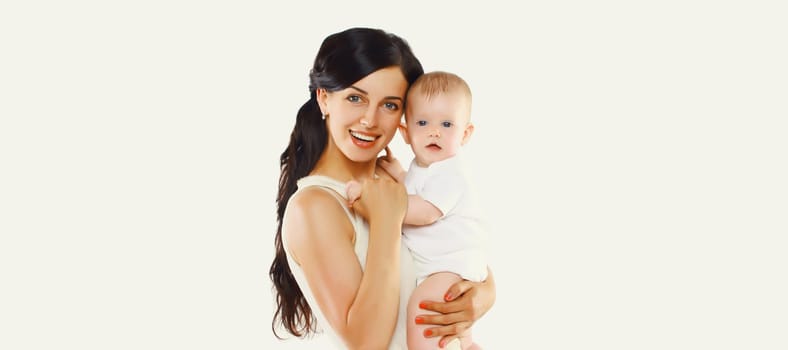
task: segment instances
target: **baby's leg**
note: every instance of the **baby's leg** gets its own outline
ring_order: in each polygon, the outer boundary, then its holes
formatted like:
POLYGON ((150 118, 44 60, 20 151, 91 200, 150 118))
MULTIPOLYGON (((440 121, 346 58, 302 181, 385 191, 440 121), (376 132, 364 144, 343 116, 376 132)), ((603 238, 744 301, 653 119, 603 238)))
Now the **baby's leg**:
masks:
MULTIPOLYGON (((435 325, 415 324, 415 316, 422 314, 437 314, 436 312, 425 310, 419 308, 419 303, 426 300, 435 301, 442 301, 447 290, 455 283, 460 281, 461 277, 456 274, 448 272, 439 272, 431 275, 418 285, 410 297, 407 312, 407 333, 408 349, 412 350, 435 349, 439 349, 438 344, 441 337, 424 338, 424 333, 426 329, 436 327, 435 325)), ((470 335, 470 329, 461 336, 462 346, 463 349, 468 348, 472 343, 470 335)))

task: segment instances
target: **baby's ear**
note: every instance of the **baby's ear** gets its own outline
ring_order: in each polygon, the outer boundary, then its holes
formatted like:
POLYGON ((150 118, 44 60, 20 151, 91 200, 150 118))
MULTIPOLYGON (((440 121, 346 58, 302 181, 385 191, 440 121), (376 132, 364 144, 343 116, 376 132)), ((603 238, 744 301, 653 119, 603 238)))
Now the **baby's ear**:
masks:
POLYGON ((461 144, 464 145, 468 142, 474 130, 474 126, 473 124, 469 122, 464 131, 462 142, 461 144))
POLYGON ((408 130, 408 129, 405 123, 401 123, 398 127, 399 130, 402 136, 405 143, 409 145, 410 145, 408 130))

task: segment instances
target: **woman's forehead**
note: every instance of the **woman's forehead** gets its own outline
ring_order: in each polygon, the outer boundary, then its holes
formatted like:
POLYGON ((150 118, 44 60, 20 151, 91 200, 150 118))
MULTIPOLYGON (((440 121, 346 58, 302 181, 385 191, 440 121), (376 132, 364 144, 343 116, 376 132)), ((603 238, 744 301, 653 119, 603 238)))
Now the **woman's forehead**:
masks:
POLYGON ((396 96, 404 99, 408 84, 400 68, 396 66, 379 69, 371 73, 358 81, 352 84, 353 87, 363 90, 364 94, 375 95, 396 96))

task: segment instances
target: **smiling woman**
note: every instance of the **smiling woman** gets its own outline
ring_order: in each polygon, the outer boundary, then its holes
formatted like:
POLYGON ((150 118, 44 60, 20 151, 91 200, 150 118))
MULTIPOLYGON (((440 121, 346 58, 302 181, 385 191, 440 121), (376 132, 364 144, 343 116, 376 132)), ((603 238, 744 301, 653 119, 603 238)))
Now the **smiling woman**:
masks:
POLYGON ((320 109, 327 122, 327 126, 332 137, 328 150, 332 150, 332 145, 337 147, 350 159, 354 161, 362 161, 366 159, 375 158, 382 148, 390 142, 399 124, 406 90, 408 85, 400 68, 395 66, 380 69, 372 73, 345 89, 333 92, 322 89, 317 89, 317 98, 320 109))
MULTIPOLYGON (((278 228, 275 238, 276 254, 269 273, 276 290, 277 304, 274 320, 274 333, 280 324, 291 334, 303 337, 322 329, 339 347, 355 349, 406 349, 405 323, 418 321, 406 317, 406 305, 416 283, 413 259, 401 239, 401 229, 408 200, 404 186, 378 167, 378 154, 386 148, 399 127, 408 87, 423 74, 423 69, 406 42, 397 36, 377 29, 353 28, 327 37, 322 44, 310 73, 309 99, 299 111, 289 145, 280 157, 281 170, 278 200, 278 228), (364 195, 349 208, 344 185, 351 180, 361 184, 364 195)), ((424 301, 422 306, 433 313, 418 316, 419 323, 428 326, 423 335, 459 349, 458 336, 491 307, 495 298, 495 285, 491 275, 485 282, 458 282, 445 291, 446 302, 424 301)))

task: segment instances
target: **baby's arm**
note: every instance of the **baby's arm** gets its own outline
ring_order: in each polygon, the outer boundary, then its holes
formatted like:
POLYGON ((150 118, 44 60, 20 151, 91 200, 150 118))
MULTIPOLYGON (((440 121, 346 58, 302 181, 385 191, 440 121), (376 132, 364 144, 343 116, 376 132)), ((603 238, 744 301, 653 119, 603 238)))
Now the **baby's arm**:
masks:
POLYGON ((386 156, 378 158, 377 164, 390 175, 399 183, 404 183, 406 172, 400 163, 397 158, 393 157, 387 146, 386 151, 386 156))
MULTIPOLYGON (((408 207, 404 221, 404 224, 409 225, 420 226, 432 224, 443 216, 443 213, 434 205, 428 201, 424 200, 420 195, 408 195, 408 207)), ((397 158, 393 157, 387 148, 386 156, 378 159, 378 165, 394 178, 398 183, 404 183, 406 172, 397 158)))
MULTIPOLYGON (((408 207, 404 221, 404 224, 409 225, 420 226, 432 224, 444 215, 435 205, 418 195, 408 195, 408 207)), ((393 157, 388 147, 386 147, 386 155, 378 158, 378 165, 399 183, 404 183, 406 172, 397 158, 393 157)), ((358 182, 351 180, 346 184, 346 194, 349 207, 352 207, 353 203, 360 198, 361 192, 361 186, 358 182)))
POLYGON ((419 226, 432 224, 442 217, 443 213, 435 205, 417 195, 408 195, 408 206, 403 224, 419 226))
MULTIPOLYGON (((418 195, 408 195, 408 206, 404 222, 404 224, 417 226, 428 225, 433 223, 443 216, 443 214, 438 208, 428 201, 424 200, 418 195)), ((360 198, 361 194, 361 186, 358 182, 351 180, 346 185, 346 193, 348 206, 352 207, 354 202, 360 198)))

